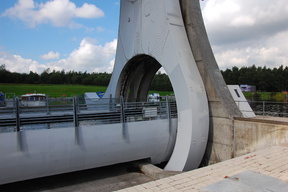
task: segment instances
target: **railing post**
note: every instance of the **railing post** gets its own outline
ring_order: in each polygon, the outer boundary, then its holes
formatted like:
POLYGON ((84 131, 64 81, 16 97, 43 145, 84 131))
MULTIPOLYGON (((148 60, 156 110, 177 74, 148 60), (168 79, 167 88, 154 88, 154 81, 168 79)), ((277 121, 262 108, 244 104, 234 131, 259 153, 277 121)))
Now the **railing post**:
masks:
POLYGON ((48 95, 47 97, 46 100, 47 111, 47 115, 51 114, 50 113, 49 99, 48 95))
POLYGON ((167 95, 166 96, 166 106, 167 110, 166 108, 167 112, 168 118, 170 121, 171 117, 171 113, 169 99, 167 95))
POLYGON ((13 106, 13 112, 15 115, 16 117, 16 98, 17 97, 13 96, 13 103, 12 108, 13 106))
POLYGON ((19 99, 15 97, 15 109, 16 115, 15 113, 16 117, 16 131, 19 132, 20 130, 20 112, 19 103, 19 99))
POLYGON ((110 94, 109 97, 109 111, 112 111, 114 108, 113 107, 112 94, 110 94))
POLYGON ((121 118, 121 122, 124 123, 125 123, 125 114, 124 103, 123 98, 124 97, 120 96, 120 104, 121 118))
POLYGON ((78 145, 79 145, 79 125, 78 116, 77 101, 76 97, 73 97, 73 118, 75 130, 75 144, 78 145))
POLYGON ((76 100, 77 112, 80 113, 80 102, 79 97, 76 96, 76 100))
POLYGON ((74 126, 77 127, 79 126, 78 115, 77 105, 77 101, 75 97, 73 97, 73 114, 74 126))
POLYGON ((263 101, 263 118, 265 115, 265 101, 263 101))
POLYGON ((123 96, 120 96, 120 109, 121 115, 122 131, 122 137, 125 139, 127 139, 127 134, 126 125, 125 116, 125 112, 124 105, 123 96))

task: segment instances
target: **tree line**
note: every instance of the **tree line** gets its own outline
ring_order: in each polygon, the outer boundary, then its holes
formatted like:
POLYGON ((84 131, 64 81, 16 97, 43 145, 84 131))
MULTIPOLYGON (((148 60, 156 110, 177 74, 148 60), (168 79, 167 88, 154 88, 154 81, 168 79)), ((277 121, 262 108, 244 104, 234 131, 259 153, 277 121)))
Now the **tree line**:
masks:
POLYGON ((251 85, 255 85, 257 90, 259 91, 268 92, 276 92, 287 91, 288 89, 288 67, 283 67, 283 65, 279 66, 281 67, 271 69, 264 66, 265 67, 256 67, 255 65, 248 67, 242 67, 239 69, 238 67, 234 67, 231 69, 226 69, 225 71, 221 71, 222 74, 227 85, 240 85, 244 84, 251 85))
MULTIPOLYGON (((0 83, 32 84, 70 84, 87 85, 104 86, 108 86, 112 74, 104 72, 105 73, 98 73, 94 72, 92 73, 71 71, 65 72, 64 70, 58 71, 48 69, 44 71, 40 74, 30 71, 30 73, 21 73, 11 72, 5 68, 5 65, 0 65, 0 83)), ((255 85, 257 90, 261 91, 272 92, 288 91, 288 67, 283 67, 283 65, 277 68, 272 69, 264 67, 257 67, 254 65, 249 67, 234 67, 221 72, 225 81, 229 85, 239 85, 244 84, 251 85, 255 85)), ((150 86, 150 90, 161 91, 173 91, 173 89, 168 76, 164 73, 158 72, 154 77, 152 81, 150 86)))
POLYGON ((30 73, 23 73, 11 72, 7 70, 6 71, 5 65, 1 65, 0 68, 0 83, 4 83, 27 84, 69 84, 88 85, 107 86, 109 83, 111 76, 111 74, 107 73, 93 73, 81 72, 71 71, 65 72, 64 70, 60 71, 54 71, 56 70, 51 71, 48 69, 44 71, 40 74, 30 71, 30 73))
MULTIPOLYGON (((81 72, 71 71, 65 72, 64 70, 58 71, 48 69, 44 71, 40 74, 30 71, 29 73, 23 73, 11 72, 6 69, 5 65, 0 65, 0 83, 4 83, 27 84, 68 84, 87 85, 104 86, 108 86, 112 75, 111 73, 100 73, 92 72, 94 73, 81 72)), ((150 86, 150 90, 165 91, 173 91, 170 81, 167 75, 159 72, 155 76, 150 86)))

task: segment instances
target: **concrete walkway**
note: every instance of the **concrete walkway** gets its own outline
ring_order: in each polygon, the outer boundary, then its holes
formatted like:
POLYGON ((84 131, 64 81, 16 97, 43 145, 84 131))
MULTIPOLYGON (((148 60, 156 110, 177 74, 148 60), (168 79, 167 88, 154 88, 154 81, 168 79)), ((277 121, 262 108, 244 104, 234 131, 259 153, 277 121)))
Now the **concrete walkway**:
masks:
POLYGON ((278 179, 282 182, 287 183, 288 188, 288 146, 275 146, 259 151, 255 152, 206 167, 201 168, 162 179, 150 182, 140 185, 120 190, 120 192, 160 191, 167 192, 171 191, 175 192, 180 191, 196 191, 203 192, 204 187, 224 180, 230 178, 235 175, 247 171, 251 171, 255 172, 278 179))

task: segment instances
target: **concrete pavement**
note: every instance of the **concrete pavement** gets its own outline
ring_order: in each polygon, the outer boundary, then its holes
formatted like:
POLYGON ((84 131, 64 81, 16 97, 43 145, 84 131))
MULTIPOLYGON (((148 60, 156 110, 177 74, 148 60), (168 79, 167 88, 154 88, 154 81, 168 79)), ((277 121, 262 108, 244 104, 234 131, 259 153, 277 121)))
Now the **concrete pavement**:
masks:
POLYGON ((123 192, 160 191, 167 192, 171 191, 175 192, 192 191, 202 192, 205 190, 203 188, 207 186, 224 180, 234 175, 247 171, 251 171, 275 178, 287 183, 288 188, 288 146, 274 146, 255 152, 251 153, 232 159, 212 165, 187 172, 183 173, 173 176, 139 185, 124 189, 118 191, 123 192))

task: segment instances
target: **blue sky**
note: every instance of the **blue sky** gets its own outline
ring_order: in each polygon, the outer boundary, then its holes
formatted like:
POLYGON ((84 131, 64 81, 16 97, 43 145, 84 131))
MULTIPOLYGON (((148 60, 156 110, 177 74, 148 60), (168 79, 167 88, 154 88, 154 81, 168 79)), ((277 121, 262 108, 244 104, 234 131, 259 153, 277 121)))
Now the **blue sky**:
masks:
MULTIPOLYGON (((32 71, 40 73, 48 68, 58 70, 69 70, 93 72, 112 72, 117 43, 118 23, 120 7, 120 0, 0 0, 0 65, 4 64, 9 71, 25 73, 32 71)), ((217 62, 221 69, 230 68, 234 66, 238 67, 254 65, 258 66, 277 67, 281 65, 288 66, 288 11, 287 0, 206 0, 200 1, 202 8, 202 12, 208 34, 217 62)))
MULTIPOLYGON (((6 54, 11 57, 16 56, 21 57, 23 60, 11 59, 3 59, 1 64, 5 64, 7 69, 11 71, 28 72, 29 62, 37 62, 39 67, 31 67, 30 70, 35 70, 41 73, 45 67, 55 68, 55 62, 58 62, 62 59, 67 59, 72 52, 78 49, 81 43, 85 40, 96 46, 105 46, 105 44, 117 39, 118 31, 118 23, 120 7, 120 0, 73 0, 59 0, 63 7, 59 12, 64 12, 64 16, 69 14, 68 8, 67 4, 80 9, 86 2, 86 11, 83 7, 83 13, 87 12, 89 6, 93 8, 95 12, 102 13, 98 15, 74 16, 68 17, 66 21, 60 22, 62 14, 58 13, 52 6, 48 7, 48 1, 42 0, 22 0, 23 4, 19 0, 0 1, 0 50, 2 58, 6 54), (50 12, 56 11, 45 18, 41 12, 45 7, 50 12), (34 3, 34 8, 26 8, 30 2, 34 3), (21 65, 21 61, 26 68, 14 66, 21 65), (44 17, 40 22, 36 18, 44 17), (29 16, 30 12, 36 15, 29 16), (52 53, 49 58, 48 52, 52 53), (54 19, 52 15, 56 15, 54 19)), ((86 70, 81 68, 71 68, 67 70, 86 70)), ((53 0, 55 6, 62 7, 53 0)), ((93 71, 93 68, 88 68, 87 71, 93 71)))
MULTIPOLYGON (((97 18, 72 18, 71 21, 83 25, 80 27, 72 28, 65 24, 62 26, 55 26, 51 21, 41 23, 35 26, 30 26, 30 23, 14 17, 4 16, 0 17, 1 26, 0 37, 1 48, 13 54, 19 54, 23 57, 41 61, 38 56, 52 51, 63 53, 62 57, 71 52, 78 46, 82 39, 87 37, 95 39, 98 43, 103 44, 116 38, 117 38, 119 7, 119 0, 105 0, 87 0, 86 3, 94 4, 104 12, 104 15, 97 18), (98 28, 103 30, 96 29, 98 28), (114 3, 110 2, 114 1, 114 3)), ((14 6, 14 4, 18 2, 15 0, 11 0, 7 1, 0 1, 0 13, 4 13, 6 9, 14 6)), ((77 7, 81 7, 83 5, 83 1, 78 0, 72 1, 77 7)), ((42 0, 33 1, 36 3, 47 2, 42 0)))

